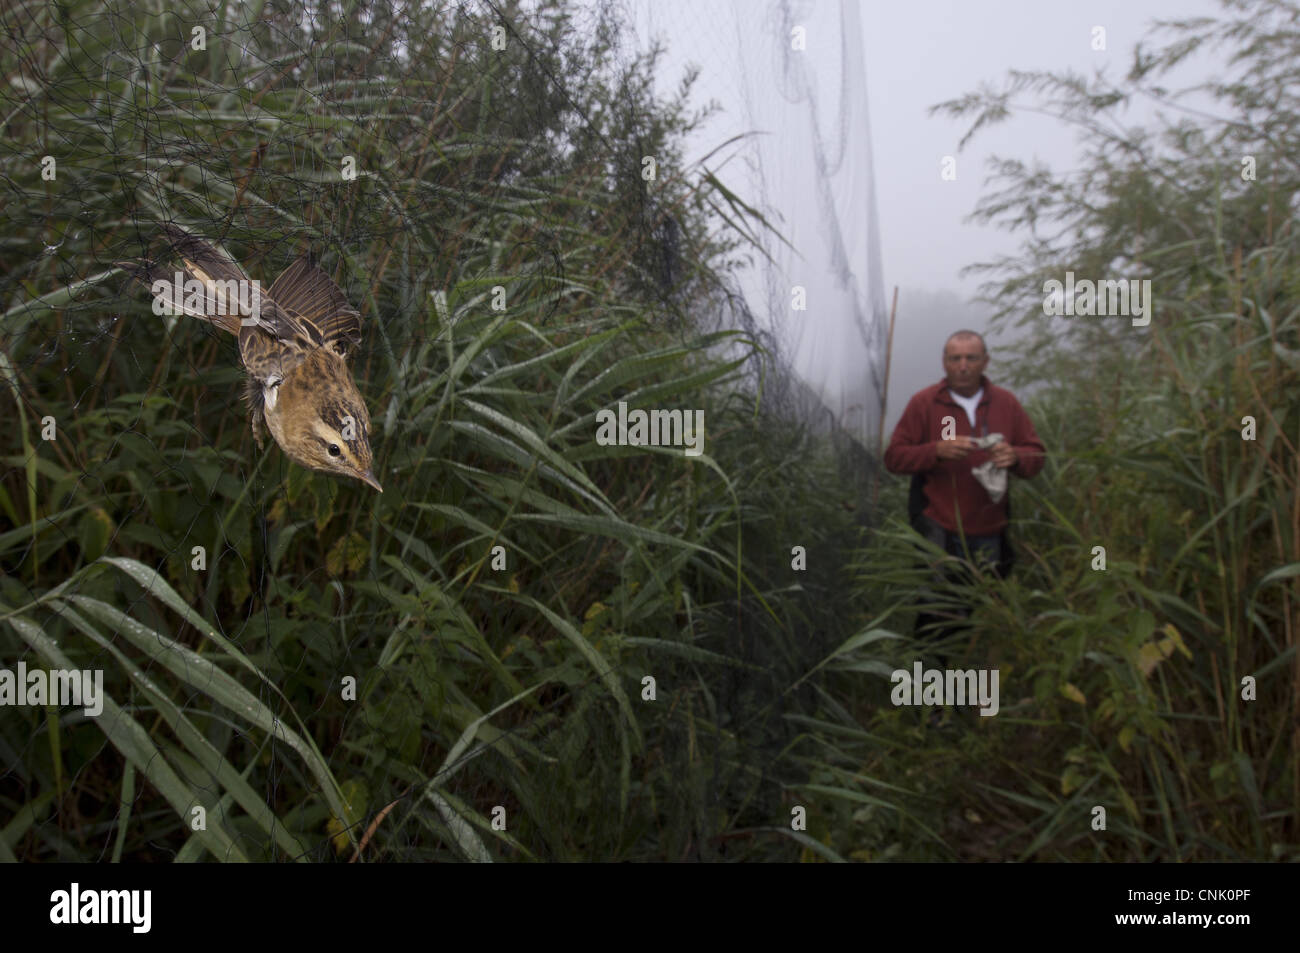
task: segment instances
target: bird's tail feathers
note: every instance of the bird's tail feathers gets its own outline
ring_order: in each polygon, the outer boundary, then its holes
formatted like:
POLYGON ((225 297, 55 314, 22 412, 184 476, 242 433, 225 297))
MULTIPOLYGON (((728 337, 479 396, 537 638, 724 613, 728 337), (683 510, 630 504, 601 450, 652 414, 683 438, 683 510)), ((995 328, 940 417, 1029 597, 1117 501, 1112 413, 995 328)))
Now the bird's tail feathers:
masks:
POLYGON ((150 288, 155 298, 155 310, 167 314, 184 314, 207 321, 227 332, 239 335, 244 316, 255 315, 260 305, 260 290, 243 269, 228 256, 209 243, 169 224, 160 226, 167 237, 172 249, 184 263, 171 269, 152 261, 118 262, 127 272, 150 288))
POLYGON ((168 223, 163 223, 159 226, 168 239, 173 251, 184 259, 188 267, 214 280, 223 281, 249 281, 248 275, 237 262, 210 243, 168 223))

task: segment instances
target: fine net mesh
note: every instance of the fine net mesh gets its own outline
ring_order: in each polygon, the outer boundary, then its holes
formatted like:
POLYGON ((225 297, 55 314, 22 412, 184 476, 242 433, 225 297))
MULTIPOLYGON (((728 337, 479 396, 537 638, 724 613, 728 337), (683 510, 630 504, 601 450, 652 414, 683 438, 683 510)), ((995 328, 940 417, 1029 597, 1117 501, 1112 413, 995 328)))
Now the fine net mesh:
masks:
POLYGON ((716 110, 692 141, 696 158, 715 171, 773 226, 754 230, 761 252, 749 254, 750 266, 736 277, 740 298, 725 318, 761 339, 772 353, 767 396, 772 408, 840 439, 841 452, 853 453, 846 439, 871 447, 879 431, 888 320, 882 274, 860 9, 856 3, 769 2, 692 3, 688 0, 646 1, 631 6, 639 45, 662 41, 666 50, 658 73, 668 85, 689 66, 698 72, 698 86, 716 110))

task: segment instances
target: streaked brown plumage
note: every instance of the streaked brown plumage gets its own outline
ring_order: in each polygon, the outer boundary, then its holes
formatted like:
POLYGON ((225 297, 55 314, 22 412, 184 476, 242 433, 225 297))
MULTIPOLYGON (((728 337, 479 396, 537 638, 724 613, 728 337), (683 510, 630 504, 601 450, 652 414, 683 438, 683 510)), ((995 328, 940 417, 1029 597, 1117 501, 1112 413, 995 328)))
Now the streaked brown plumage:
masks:
POLYGON ((184 266, 167 270, 155 262, 120 262, 121 266, 154 290, 158 281, 168 283, 162 295, 174 312, 201 318, 238 337, 241 361, 248 375, 246 393, 253 433, 259 447, 263 445, 262 421, 285 454, 296 463, 313 470, 358 479, 382 493, 382 487, 373 474, 368 412, 345 363, 352 347, 360 343, 360 316, 329 276, 305 256, 295 261, 260 295, 260 309, 255 315, 228 299, 224 307, 213 308, 210 301, 188 300, 174 284, 174 272, 182 271, 185 281, 196 280, 216 298, 215 290, 236 287, 228 282, 250 282, 242 267, 212 245, 173 226, 162 225, 174 252, 181 257, 184 266))

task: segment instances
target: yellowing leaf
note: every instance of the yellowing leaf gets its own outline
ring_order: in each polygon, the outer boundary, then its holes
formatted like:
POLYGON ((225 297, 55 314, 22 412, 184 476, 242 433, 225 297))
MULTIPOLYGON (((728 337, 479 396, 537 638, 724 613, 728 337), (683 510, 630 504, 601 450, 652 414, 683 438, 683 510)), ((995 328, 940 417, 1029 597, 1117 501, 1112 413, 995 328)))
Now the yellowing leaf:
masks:
POLYGON ((1159 647, 1156 643, 1146 643, 1139 650, 1137 660, 1138 667, 1144 677, 1149 676, 1159 662, 1166 656, 1161 654, 1159 647))
POLYGON ((359 533, 354 531, 337 540, 326 556, 326 568, 331 575, 338 576, 347 571, 355 572, 364 565, 368 551, 368 541, 359 533))
POLYGON ((1193 655, 1186 645, 1179 632, 1171 623, 1167 623, 1162 630, 1168 633, 1170 638, 1174 641, 1178 649, 1186 658, 1191 659, 1193 655))
POLYGON ((582 629, 582 634, 589 637, 598 629, 597 620, 607 611, 607 607, 599 601, 592 603, 584 615, 584 623, 582 629))
POLYGON ((1131 744, 1136 732, 1136 726, 1130 723, 1123 728, 1119 734, 1118 741, 1121 748, 1126 753, 1130 751, 1131 744))
POLYGON ((1086 703, 1086 698, 1082 692, 1075 686, 1071 683, 1065 683, 1060 690, 1061 694, 1066 698, 1081 705, 1086 703))
POLYGON ((1081 771, 1076 766, 1070 766, 1063 774, 1061 780, 1061 790, 1063 795, 1069 795, 1072 791, 1080 786, 1084 779, 1081 771))
POLYGON ((83 514, 78 527, 78 539, 87 562, 97 560, 105 551, 110 538, 115 528, 113 520, 104 509, 96 507, 83 514))
POLYGON ((277 498, 270 511, 267 517, 268 522, 274 524, 280 523, 285 517, 288 507, 288 502, 286 496, 282 495, 277 498))
POLYGON ((1123 787, 1118 788, 1118 794, 1125 809, 1130 818, 1135 822, 1139 821, 1139 816, 1137 806, 1133 799, 1123 787))
POLYGON ((1169 632, 1169 636, 1156 642, 1145 643, 1139 650, 1137 664, 1144 677, 1148 677, 1158 664, 1172 655, 1176 648, 1188 658, 1192 657, 1181 636, 1171 624, 1167 624, 1162 631, 1169 632))
POLYGON ((341 854, 347 850, 350 842, 344 826, 335 816, 331 816, 328 820, 326 826, 332 841, 337 852, 341 854))
MULTIPOLYGON (((351 841, 346 827, 357 825, 365 813, 368 801, 368 789, 364 781, 357 779, 349 779, 340 784, 340 792, 344 797, 343 805, 347 819, 346 824, 333 812, 325 825, 337 852, 342 853, 349 848, 351 841)), ((354 829, 354 835, 359 841, 361 834, 354 829)))

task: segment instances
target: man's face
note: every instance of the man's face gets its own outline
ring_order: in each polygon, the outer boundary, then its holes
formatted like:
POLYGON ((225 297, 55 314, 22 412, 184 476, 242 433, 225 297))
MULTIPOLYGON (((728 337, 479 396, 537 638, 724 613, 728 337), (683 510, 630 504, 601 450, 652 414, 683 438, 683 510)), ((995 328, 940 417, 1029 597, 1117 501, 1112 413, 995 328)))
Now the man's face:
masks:
POLYGON ((948 386, 955 391, 973 393, 977 387, 988 362, 988 357, 977 337, 955 338, 947 343, 944 350, 944 365, 948 386))

